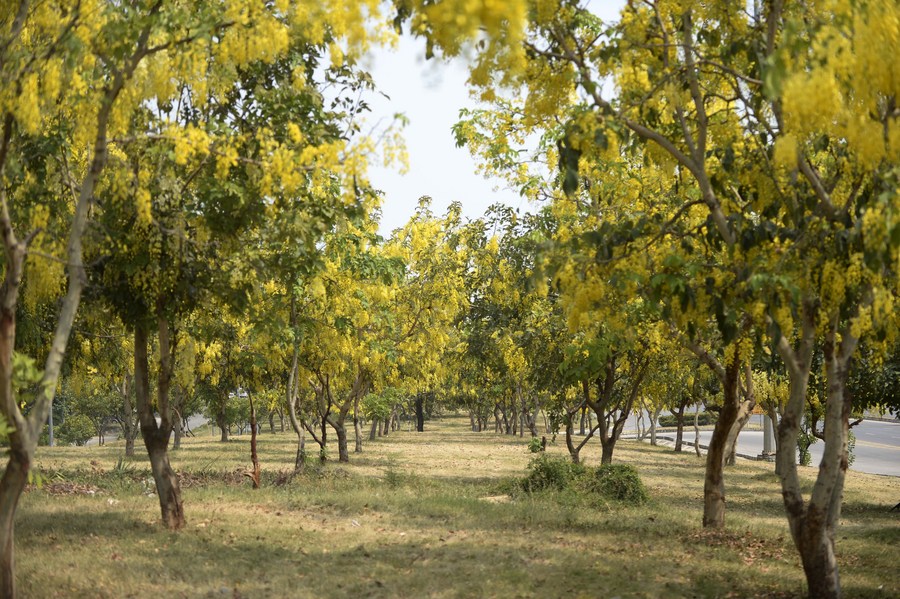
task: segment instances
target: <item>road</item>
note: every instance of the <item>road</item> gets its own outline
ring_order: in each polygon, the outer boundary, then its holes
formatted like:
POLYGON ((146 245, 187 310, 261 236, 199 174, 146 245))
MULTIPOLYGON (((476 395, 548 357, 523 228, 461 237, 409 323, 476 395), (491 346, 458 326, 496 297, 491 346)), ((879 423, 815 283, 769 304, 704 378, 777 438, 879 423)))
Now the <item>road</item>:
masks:
MULTIPOLYGON (((865 420, 851 430, 857 439, 853 453, 855 458, 849 469, 861 472, 895 476, 900 476, 900 423, 865 420)), ((738 453, 746 457, 758 456, 763 450, 763 433, 758 430, 742 431, 738 439, 738 453)), ((813 465, 818 464, 822 457, 823 443, 818 441, 809 447, 813 465)), ((712 431, 700 431, 700 446, 709 444, 712 431)), ((685 440, 693 442, 694 436, 693 428, 690 426, 685 429, 685 440)), ((754 416, 752 422, 759 425, 758 417, 754 416)), ((674 436, 670 433, 661 433, 666 436, 674 436)))

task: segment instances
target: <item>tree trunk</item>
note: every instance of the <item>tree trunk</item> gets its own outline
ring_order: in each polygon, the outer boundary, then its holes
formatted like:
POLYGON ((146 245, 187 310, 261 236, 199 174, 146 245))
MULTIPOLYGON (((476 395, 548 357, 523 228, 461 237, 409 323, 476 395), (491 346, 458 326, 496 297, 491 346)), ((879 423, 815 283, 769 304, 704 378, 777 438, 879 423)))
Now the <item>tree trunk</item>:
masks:
POLYGON ((224 409, 223 407, 216 415, 216 421, 217 425, 220 429, 220 442, 228 442, 229 438, 229 427, 224 409))
POLYGON ((694 428, 694 447, 696 455, 699 457, 701 456, 700 439, 699 417, 700 405, 696 406, 693 424, 694 428))
POLYGON ((359 394, 354 401, 353 410, 353 418, 355 438, 355 446, 354 453, 360 453, 363 451, 362 442, 362 433, 359 415, 359 394))
POLYGON ((150 460, 152 473, 156 486, 164 526, 172 531, 182 528, 186 524, 179 483, 176 475, 170 464, 167 452, 168 435, 163 436, 156 431, 151 433, 145 432, 144 439, 150 460))
POLYGON ((417 393, 415 400, 416 428, 416 432, 424 432, 424 393, 417 393))
POLYGON ((275 422, 274 424, 275 412, 271 410, 268 416, 268 420, 270 428, 270 433, 274 435, 276 431, 275 430, 275 422))
POLYGON ((301 425, 298 435, 298 441, 297 450, 295 458, 295 467, 294 472, 297 473, 302 472, 304 468, 306 460, 305 441, 305 430, 301 425))
POLYGON ((612 459, 616 440, 615 438, 611 438, 605 442, 603 442, 601 437, 601 465, 607 465, 612 463, 612 459))
POLYGON ((343 419, 341 419, 332 424, 336 434, 338 442, 339 458, 339 462, 344 463, 349 463, 348 441, 346 428, 343 419))
POLYGON ((756 398, 753 386, 752 369, 752 365, 748 362, 745 367, 745 383, 742 390, 743 399, 740 403, 736 419, 729 432, 726 443, 725 455, 726 457, 726 465, 733 466, 736 461, 736 456, 737 440, 740 433, 749 420, 756 405, 756 398))
POLYGON ((725 448, 728 434, 738 415, 738 382, 741 362, 736 350, 735 355, 725 369, 723 385, 724 391, 724 403, 712 435, 707 454, 704 485, 704 503, 703 528, 723 528, 725 524, 725 503, 724 466, 725 448))
POLYGON ((258 431, 256 411, 252 395, 248 388, 247 393, 250 405, 251 453, 251 461, 252 469, 249 475, 253 484, 253 489, 260 489, 261 473, 257 450, 257 437, 258 431))
POLYGON ((182 427, 182 419, 176 411, 176 417, 174 420, 174 429, 173 450, 178 450, 181 446, 181 441, 183 432, 182 427))
MULTIPOLYGON (((650 425, 650 436, 651 440, 650 443, 653 447, 658 445, 657 437, 658 425, 658 421, 659 415, 661 411, 661 406, 656 406, 652 414, 650 425)), ((648 414, 650 413, 648 410, 648 414)))
POLYGON ((783 497, 791 535, 800 555, 807 581, 809 598, 838 599, 842 593, 835 553, 835 532, 840 515, 845 475, 848 464, 848 438, 851 403, 845 392, 849 362, 859 340, 847 328, 839 331, 837 317, 828 326, 823 351, 827 386, 824 429, 825 445, 816 480, 808 502, 803 497, 794 454, 805 404, 817 323, 815 299, 804 301, 801 339, 795 351, 782 336, 776 346, 787 367, 790 379, 790 394, 779 424, 776 462, 779 468, 783 497))
POLYGON ((375 440, 380 428, 380 425, 383 421, 380 419, 376 418, 372 420, 369 436, 369 441, 375 440))
POLYGON ((18 502, 27 482, 28 472, 31 466, 31 460, 27 451, 18 450, 14 452, 11 450, 7 466, 0 482, 0 596, 7 598, 15 597, 16 592, 15 579, 15 552, 14 533, 15 515, 18 502))
POLYGON ((775 449, 775 474, 780 477, 781 473, 780 463, 778 459, 778 455, 780 450, 780 441, 779 436, 777 433, 780 421, 778 411, 774 403, 773 403, 766 406, 766 411, 768 416, 771 421, 774 432, 773 438, 775 449))
POLYGON ((574 427, 571 417, 566 419, 565 441, 571 459, 574 464, 580 464, 580 450, 582 446, 575 444, 573 439, 574 427))
POLYGON ((172 425, 168 396, 172 370, 171 348, 168 336, 168 324, 163 318, 159 320, 159 344, 160 350, 159 373, 157 377, 157 404, 160 414, 160 423, 157 424, 150 401, 150 391, 148 361, 148 338, 146 330, 140 325, 135 326, 134 338, 135 386, 142 435, 150 460, 161 510, 163 524, 168 528, 174 530, 182 528, 185 524, 185 518, 178 480, 170 465, 167 451, 172 425))
POLYGON ((676 420, 676 438, 674 452, 682 452, 683 448, 684 411, 687 405, 683 402, 679 404, 677 409, 674 413, 676 420))

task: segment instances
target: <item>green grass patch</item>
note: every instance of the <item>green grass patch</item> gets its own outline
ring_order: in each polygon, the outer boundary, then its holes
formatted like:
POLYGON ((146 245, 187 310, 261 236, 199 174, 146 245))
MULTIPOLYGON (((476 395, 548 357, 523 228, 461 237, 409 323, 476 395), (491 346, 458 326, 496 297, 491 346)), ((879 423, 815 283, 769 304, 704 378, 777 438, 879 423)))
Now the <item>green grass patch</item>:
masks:
MULTIPOLYGON (((469 431, 465 418, 446 418, 429 424, 426 433, 396 432, 369 443, 344 466, 330 448, 326 465, 310 463, 305 473, 291 478, 296 441, 292 434, 262 434, 258 440, 264 487, 254 492, 242 471, 249 466, 249 436, 237 437, 225 444, 207 436, 189 437, 171 459, 182 481, 188 526, 177 534, 162 530, 146 457, 122 460, 122 446, 41 448, 38 459, 43 486, 30 488, 22 498, 17 521, 18 579, 22 597, 140 597, 162 594, 168 597, 527 597, 611 596, 630 597, 801 597, 804 586, 802 570, 788 534, 777 481, 770 473, 772 464, 743 462, 726 470, 727 530, 713 534, 701 529, 703 461, 694 456, 624 440, 617 445, 613 470, 598 470, 600 444, 589 444, 581 454, 587 458, 584 468, 573 468, 561 443, 538 455, 527 452, 528 439, 469 431), (633 466, 645 488, 648 501, 610 499, 587 488, 606 479, 615 494, 634 487, 630 471, 633 466), (541 491, 510 493, 526 476, 547 484, 541 491), (566 477, 567 485, 555 486, 559 476, 566 477)), ((849 472, 837 553, 847 597, 887 597, 900 595, 895 571, 900 543, 900 518, 887 511, 900 498, 900 480, 849 472)), ((816 470, 802 468, 804 483, 809 485, 816 470)))

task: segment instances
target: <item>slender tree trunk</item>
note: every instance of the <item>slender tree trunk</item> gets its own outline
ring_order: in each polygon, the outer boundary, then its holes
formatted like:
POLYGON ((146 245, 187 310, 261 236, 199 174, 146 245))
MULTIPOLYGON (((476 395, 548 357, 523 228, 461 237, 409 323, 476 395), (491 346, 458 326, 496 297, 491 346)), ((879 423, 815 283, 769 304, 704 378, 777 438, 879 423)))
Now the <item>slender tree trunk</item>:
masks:
POLYGON ((357 397, 354 402, 353 413, 353 418, 355 438, 355 446, 354 453, 360 453, 363 451, 362 442, 362 436, 361 425, 359 415, 359 397, 357 397))
POLYGON ((182 528, 185 524, 185 518, 178 479, 170 464, 167 450, 172 427, 168 396, 172 367, 167 323, 160 318, 160 370, 157 380, 158 391, 157 406, 160 412, 160 425, 157 424, 150 401, 150 391, 148 365, 148 336, 146 330, 140 325, 135 326, 134 339, 135 379, 138 413, 140 418, 142 434, 151 464, 161 510, 163 524, 168 528, 173 530, 182 528))
POLYGON ((370 431, 369 436, 369 441, 375 440, 378 433, 380 429, 381 424, 383 421, 377 418, 374 418, 371 423, 370 431))
POLYGON ((740 403, 736 419, 729 432, 726 443, 726 465, 734 465, 736 461, 736 452, 738 436, 749 420, 756 405, 756 398, 753 385, 752 370, 752 365, 748 362, 745 367, 745 383, 743 387, 738 389, 743 395, 743 399, 740 403))
POLYGON ((694 447, 696 455, 699 457, 701 456, 700 439, 699 417, 700 405, 696 406, 694 418, 693 422, 694 430, 694 447))
POLYGON ((580 463, 580 452, 581 446, 575 444, 573 439, 574 427, 571 416, 566 419, 565 438, 566 444, 570 457, 573 463, 578 464, 580 463))
POLYGON ((676 418, 676 438, 674 452, 683 452, 683 441, 684 419, 684 413, 686 406, 686 404, 683 400, 678 406, 674 414, 676 418))
POLYGON ((707 453, 704 486, 704 503, 703 524, 704 528, 723 528, 725 524, 725 506, 724 461, 727 436, 738 414, 738 382, 741 363, 736 351, 735 356, 725 369, 723 385, 724 389, 724 403, 714 430, 707 453))
MULTIPOLYGON (((651 416, 650 428, 651 446, 658 446, 657 436, 658 428, 658 422, 659 416, 662 410, 662 406, 658 404, 654 409, 651 416)), ((648 414, 650 413, 648 410, 648 414)))
POLYGON ((228 424, 224 406, 216 413, 216 421, 217 425, 220 429, 220 442, 228 442, 229 438, 229 426, 228 424))
POLYGON ((790 395, 777 428, 778 437, 776 463, 779 468, 783 497, 791 535, 800 555, 807 581, 809 598, 838 599, 842 593, 835 552, 835 533, 840 515, 845 475, 848 464, 848 449, 847 444, 851 403, 845 392, 848 364, 859 340, 848 329, 839 330, 837 317, 829 323, 823 350, 827 386, 824 429, 825 445, 816 480, 808 502, 803 497, 794 454, 805 403, 816 329, 816 312, 815 299, 804 301, 802 328, 803 334, 795 351, 782 336, 776 346, 787 367, 790 379, 790 395))
POLYGON ((275 412, 271 410, 268 416, 268 420, 270 428, 270 433, 274 435, 276 431, 275 428, 274 417, 275 419, 275 412))
POLYGON ((415 400, 416 428, 416 432, 424 432, 424 393, 417 393, 415 400))
POLYGON ((249 475, 253 485, 253 489, 259 489, 261 481, 261 473, 260 464, 258 459, 257 446, 257 437, 258 431, 257 418, 255 406, 251 392, 247 390, 248 399, 250 404, 251 453, 251 463, 252 469, 249 475))
POLYGON ((339 462, 344 463, 349 463, 349 457, 347 433, 343 419, 340 419, 332 425, 336 433, 338 442, 339 462))
POLYGON ((135 422, 133 414, 134 410, 131 399, 131 393, 133 389, 133 378, 131 374, 126 372, 122 384, 121 391, 123 402, 123 414, 122 423, 123 435, 125 439, 125 457, 133 457, 135 454, 135 440, 138 430, 137 422, 135 422))
POLYGON ((16 592, 15 579, 15 550, 14 533, 15 515, 19 499, 25 487, 32 460, 27 452, 20 449, 10 453, 6 469, 0 481, 0 597, 9 598, 15 597, 16 592))
POLYGON ((361 426, 360 421, 358 417, 354 416, 353 420, 354 424, 355 440, 355 446, 354 453, 360 453, 363 451, 362 442, 362 437, 361 426))
POLYGON ((182 424, 183 421, 180 414, 176 410, 174 421, 174 429, 173 450, 178 450, 181 446, 181 442, 183 433, 182 424))
POLYGON ((780 439, 777 433, 780 422, 778 411, 773 403, 766 406, 766 411, 768 416, 771 421, 774 433, 773 438, 775 449, 775 474, 780 477, 781 473, 781 469, 780 462, 777 457, 780 450, 780 439))

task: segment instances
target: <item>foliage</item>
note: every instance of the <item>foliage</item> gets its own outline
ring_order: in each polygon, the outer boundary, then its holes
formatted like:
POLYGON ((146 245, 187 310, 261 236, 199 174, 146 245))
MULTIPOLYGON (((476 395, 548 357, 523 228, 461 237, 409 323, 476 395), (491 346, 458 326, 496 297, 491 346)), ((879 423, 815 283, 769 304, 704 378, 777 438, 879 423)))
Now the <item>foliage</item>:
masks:
POLYGON ((56 434, 63 444, 73 444, 78 446, 82 446, 95 435, 95 428, 94 424, 89 416, 79 413, 75 413, 68 416, 62 424, 57 427, 56 434))
MULTIPOLYGON (((718 414, 715 412, 701 411, 697 419, 699 425, 703 426, 715 424, 718 418, 718 414)), ((677 419, 675 415, 669 414, 661 415, 658 420, 659 425, 663 427, 672 427, 677 426, 677 419)), ((684 414, 685 422, 689 423, 693 423, 693 414, 684 414)))
POLYGON ((529 441, 527 447, 529 452, 534 453, 538 453, 544 451, 544 446, 541 438, 537 437, 532 437, 529 441))
POLYGON ((595 493, 607 499, 614 500, 633 505, 641 505, 647 502, 649 498, 647 491, 639 475, 637 468, 629 464, 605 464, 591 471, 585 476, 583 484, 585 489, 591 493, 595 493))
POLYGON ((520 482, 521 489, 527 493, 533 493, 550 490, 561 491, 569 487, 575 478, 584 472, 584 467, 573 463, 567 459, 542 453, 531 459, 528 465, 528 473, 520 482))
POLYGON ((9 434, 14 430, 7 421, 5 417, 0 414, 0 446, 6 446, 8 439, 9 434))

